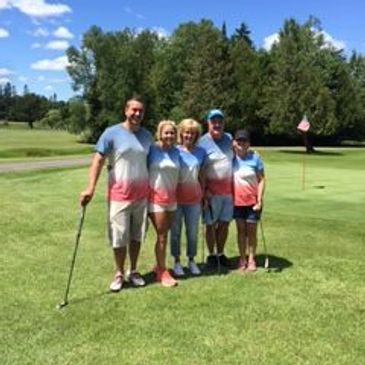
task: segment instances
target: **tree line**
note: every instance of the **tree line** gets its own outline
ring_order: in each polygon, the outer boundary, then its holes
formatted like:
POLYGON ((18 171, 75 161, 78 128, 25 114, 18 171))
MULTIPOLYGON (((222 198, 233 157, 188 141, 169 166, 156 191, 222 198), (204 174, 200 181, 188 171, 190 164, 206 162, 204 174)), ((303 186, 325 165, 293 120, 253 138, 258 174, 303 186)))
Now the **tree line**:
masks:
POLYGON ((83 99, 88 106, 88 118, 84 125, 90 139, 94 141, 105 127, 119 120, 121 103, 133 94, 143 95, 148 106, 145 120, 148 127, 153 128, 160 119, 167 118, 178 120, 187 116, 203 121, 208 108, 221 107, 226 113, 228 130, 244 127, 249 127, 258 142, 289 143, 298 139, 296 126, 305 113, 312 124, 311 132, 318 142, 338 142, 345 139, 361 139, 365 137, 365 58, 354 51, 348 58, 344 52, 325 42, 319 20, 311 17, 304 24, 300 24, 294 19, 285 20, 277 41, 269 51, 256 48, 251 38, 248 26, 244 22, 228 38, 225 23, 220 30, 208 19, 180 24, 169 38, 160 38, 154 33, 147 30, 138 33, 130 29, 105 33, 101 28, 94 26, 84 33, 81 48, 68 48, 67 54, 70 64, 68 72, 72 80, 74 89, 82 93, 83 99))

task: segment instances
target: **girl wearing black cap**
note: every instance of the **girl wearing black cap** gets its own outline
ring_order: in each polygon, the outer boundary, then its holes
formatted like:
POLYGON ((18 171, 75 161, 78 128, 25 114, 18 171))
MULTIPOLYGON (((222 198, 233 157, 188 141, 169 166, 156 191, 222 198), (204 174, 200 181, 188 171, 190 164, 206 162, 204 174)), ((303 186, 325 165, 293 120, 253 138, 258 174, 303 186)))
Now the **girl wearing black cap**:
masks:
POLYGON ((263 163, 259 155, 250 149, 250 137, 247 130, 238 130, 235 134, 233 145, 235 156, 233 162, 234 200, 234 212, 233 216, 236 222, 237 230, 237 239, 240 256, 239 265, 239 270, 251 272, 256 270, 256 263, 255 259, 257 242, 257 224, 260 218, 265 184, 263 163))

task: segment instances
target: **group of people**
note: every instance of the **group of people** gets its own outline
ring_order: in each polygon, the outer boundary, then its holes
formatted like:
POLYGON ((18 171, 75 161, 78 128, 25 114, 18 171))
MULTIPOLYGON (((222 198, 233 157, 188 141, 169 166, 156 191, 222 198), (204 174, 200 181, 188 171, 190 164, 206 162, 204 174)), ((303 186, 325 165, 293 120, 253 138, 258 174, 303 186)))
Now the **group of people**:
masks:
POLYGON ((230 220, 234 217, 237 228, 237 240, 240 258, 238 269, 244 271, 256 271, 257 224, 262 208, 265 181, 263 164, 259 155, 250 149, 250 137, 245 129, 237 130, 234 137, 224 131, 224 113, 219 109, 211 109, 207 115, 208 132, 201 136, 201 125, 193 119, 184 119, 177 126, 174 121, 164 120, 158 123, 155 142, 150 132, 141 126, 144 114, 144 103, 138 98, 132 98, 126 102, 124 110, 124 121, 106 129, 97 142, 93 159, 90 167, 87 187, 80 195, 80 204, 84 206, 92 199, 101 170, 107 159, 108 181, 108 226, 109 240, 113 250, 116 270, 110 286, 110 291, 117 292, 121 290, 125 279, 135 286, 144 286, 145 282, 137 267, 140 248, 146 229, 148 217, 152 224, 156 235, 155 250, 156 264, 153 270, 156 281, 168 288, 177 285, 176 278, 185 275, 181 260, 181 238, 183 222, 185 226, 187 246, 187 267, 192 275, 200 275, 200 270, 194 259, 197 253, 198 228, 201 216, 205 227, 205 238, 208 250, 206 265, 208 269, 224 266, 230 267, 230 261, 224 254, 230 220), (166 265, 166 252, 169 236, 174 265, 171 274, 166 265), (124 268, 128 252, 131 270, 126 275, 124 268))

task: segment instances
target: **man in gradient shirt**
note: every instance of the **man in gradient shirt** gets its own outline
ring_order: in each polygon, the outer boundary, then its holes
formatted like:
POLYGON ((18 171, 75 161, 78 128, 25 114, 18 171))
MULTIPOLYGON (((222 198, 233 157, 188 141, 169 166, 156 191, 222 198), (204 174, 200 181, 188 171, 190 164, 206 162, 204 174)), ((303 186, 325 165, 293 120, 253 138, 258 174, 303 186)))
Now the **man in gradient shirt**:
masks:
POLYGON ((88 185, 85 191, 80 193, 80 205, 86 205, 92 199, 99 176, 105 161, 108 157, 108 228, 110 244, 113 248, 116 270, 114 277, 110 285, 110 291, 117 292, 121 290, 125 276, 124 267, 127 251, 127 246, 129 247, 130 267, 129 281, 135 286, 144 286, 145 282, 137 270, 137 262, 147 214, 148 180, 147 156, 153 140, 151 134, 140 125, 144 114, 144 103, 138 98, 133 98, 127 101, 124 111, 125 117, 124 121, 106 129, 97 142, 95 149, 95 154, 90 167, 88 185))
POLYGON ((211 270, 219 265, 230 267, 230 262, 224 254, 224 249, 227 239, 229 223, 232 219, 233 211, 232 188, 232 161, 233 157, 232 144, 232 136, 224 131, 224 113, 219 109, 213 109, 208 112, 207 118, 208 124, 208 132, 200 138, 198 146, 204 149, 207 155, 204 166, 205 184, 205 198, 206 202, 203 214, 204 223, 206 224, 206 239, 209 255, 207 258, 207 265, 211 270))

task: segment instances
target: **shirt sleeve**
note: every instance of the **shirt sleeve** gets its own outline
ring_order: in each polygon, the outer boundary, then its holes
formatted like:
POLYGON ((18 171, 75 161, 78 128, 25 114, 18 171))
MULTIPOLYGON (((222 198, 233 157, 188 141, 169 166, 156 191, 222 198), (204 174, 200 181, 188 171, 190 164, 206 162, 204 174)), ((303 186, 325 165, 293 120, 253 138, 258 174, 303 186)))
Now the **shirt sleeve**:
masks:
POLYGON ((113 141, 110 137, 110 133, 107 132, 109 131, 104 131, 104 132, 100 137, 95 147, 95 151, 105 156, 110 154, 113 148, 113 141))
POLYGON ((262 173, 264 170, 264 166, 263 162, 261 158, 255 154, 256 156, 256 172, 262 173))

